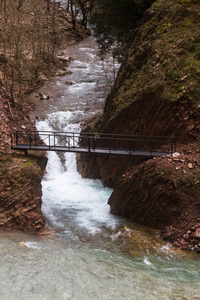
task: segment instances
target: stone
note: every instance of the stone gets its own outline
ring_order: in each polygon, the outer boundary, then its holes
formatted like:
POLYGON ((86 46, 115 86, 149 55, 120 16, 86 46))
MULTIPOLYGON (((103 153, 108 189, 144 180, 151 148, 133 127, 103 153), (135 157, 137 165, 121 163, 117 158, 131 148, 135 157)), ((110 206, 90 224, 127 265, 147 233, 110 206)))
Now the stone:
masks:
POLYGON ((64 76, 68 74, 68 72, 66 71, 59 71, 61 72, 57 72, 56 75, 57 76, 64 76))
POLYGON ((196 228, 196 229, 194 233, 194 237, 199 238, 200 238, 200 228, 196 228))
POLYGON ((24 242, 20 242, 19 245, 21 247, 27 248, 27 246, 24 242))
POLYGON ((48 97, 50 96, 46 95, 39 93, 40 100, 48 100, 50 98, 48 97))
POLYGON ((188 233, 183 236, 185 240, 188 240, 189 238, 189 234, 188 233))
POLYGON ((188 163, 188 168, 190 169, 194 168, 193 167, 192 163, 188 163))
POLYGON ((70 85, 74 84, 70 81, 65 81, 65 84, 70 85))
POLYGON ((179 159, 177 158, 173 158, 174 163, 175 162, 179 162, 179 159))
POLYGON ((172 154, 172 157, 175 158, 181 155, 179 154, 181 153, 176 152, 172 154))
POLYGON ((181 240, 181 245, 187 245, 187 241, 183 238, 181 240))
POLYGON ((43 74, 42 73, 39 77, 40 81, 41 80, 47 81, 49 79, 43 74))
POLYGON ((184 250, 186 250, 190 247, 187 245, 181 245, 181 249, 184 250))
POLYGON ((59 56, 58 55, 58 59, 62 62, 70 63, 68 62, 70 62, 70 58, 69 57, 59 56))
POLYGON ((174 241, 173 244, 174 247, 180 247, 180 243, 178 241, 174 241))

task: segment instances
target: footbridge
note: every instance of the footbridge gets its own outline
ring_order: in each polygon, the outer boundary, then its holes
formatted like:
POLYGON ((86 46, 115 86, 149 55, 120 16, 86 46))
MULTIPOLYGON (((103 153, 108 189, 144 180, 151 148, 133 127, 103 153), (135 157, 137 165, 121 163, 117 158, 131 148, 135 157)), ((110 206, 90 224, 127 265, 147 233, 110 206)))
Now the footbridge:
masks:
POLYGON ((176 150, 176 139, 171 137, 152 136, 132 135, 116 134, 94 133, 61 132, 43 131, 32 131, 25 130, 21 131, 16 131, 11 134, 11 149, 21 151, 35 150, 44 151, 55 151, 70 152, 92 154, 122 155, 127 156, 136 156, 151 157, 168 155, 172 155, 176 150))

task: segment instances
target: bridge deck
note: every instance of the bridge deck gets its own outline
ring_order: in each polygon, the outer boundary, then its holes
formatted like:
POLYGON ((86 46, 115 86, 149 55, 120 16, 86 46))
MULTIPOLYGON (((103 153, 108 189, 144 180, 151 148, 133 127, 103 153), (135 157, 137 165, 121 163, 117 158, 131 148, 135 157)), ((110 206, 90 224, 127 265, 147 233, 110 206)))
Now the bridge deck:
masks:
POLYGON ((157 151, 147 151, 137 150, 133 151, 127 150, 118 150, 102 148, 88 149, 81 147, 75 147, 55 146, 51 146, 51 147, 44 145, 34 145, 30 147, 29 145, 16 145, 11 147, 14 150, 25 151, 29 150, 50 151, 57 151, 66 152, 83 153, 104 154, 117 155, 134 156, 155 157, 170 155, 171 155, 171 152, 157 151))
POLYGON ((141 156, 148 157, 172 155, 176 148, 175 138, 166 137, 146 136, 116 134, 94 133, 62 132, 38 131, 25 131, 16 131, 11 134, 11 149, 21 151, 35 150, 46 151, 60 151, 64 152, 87 153, 99 154, 133 156, 141 156))

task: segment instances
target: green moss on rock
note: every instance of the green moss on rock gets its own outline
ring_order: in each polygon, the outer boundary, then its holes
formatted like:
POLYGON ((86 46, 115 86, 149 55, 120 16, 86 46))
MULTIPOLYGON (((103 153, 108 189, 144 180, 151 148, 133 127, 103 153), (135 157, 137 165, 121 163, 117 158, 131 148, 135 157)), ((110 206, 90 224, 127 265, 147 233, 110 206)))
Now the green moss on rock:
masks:
POLYGON ((200 87, 200 1, 194 1, 184 0, 174 1, 170 0, 166 1, 161 0, 156 2, 144 17, 143 22, 136 33, 126 64, 122 66, 118 79, 120 83, 117 89, 117 99, 113 104, 115 113, 128 106, 134 101, 138 100, 141 94, 152 92, 157 96, 170 101, 177 101, 184 98, 184 102, 195 103, 199 101, 200 87))

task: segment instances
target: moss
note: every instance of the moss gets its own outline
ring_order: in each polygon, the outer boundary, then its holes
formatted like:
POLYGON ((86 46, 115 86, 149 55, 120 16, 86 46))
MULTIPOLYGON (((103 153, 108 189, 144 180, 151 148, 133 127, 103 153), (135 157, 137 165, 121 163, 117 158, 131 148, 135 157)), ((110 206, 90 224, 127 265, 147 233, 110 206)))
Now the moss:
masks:
POLYGON ((27 167, 31 165, 33 162, 30 158, 23 166, 23 167, 27 167))
POLYGON ((169 177, 172 173, 170 169, 167 167, 161 167, 163 168, 159 168, 157 171, 157 174, 161 175, 165 177, 169 177))
POLYGON ((200 37, 199 33, 200 29, 200 16, 199 12, 200 6, 200 2, 196 1, 158 1, 153 5, 151 17, 142 26, 130 51, 128 60, 127 67, 123 68, 124 72, 129 72, 129 78, 126 77, 119 90, 118 97, 114 104, 115 113, 129 106, 129 104, 137 99, 140 94, 151 92, 158 96, 171 101, 176 101, 183 97, 190 103, 197 103, 200 92, 199 76, 200 72, 200 37))
POLYGON ((191 174, 177 173, 176 176, 177 182, 181 190, 185 192, 186 194, 197 193, 197 195, 200 191, 200 172, 195 170, 191 170, 190 173, 191 174))

